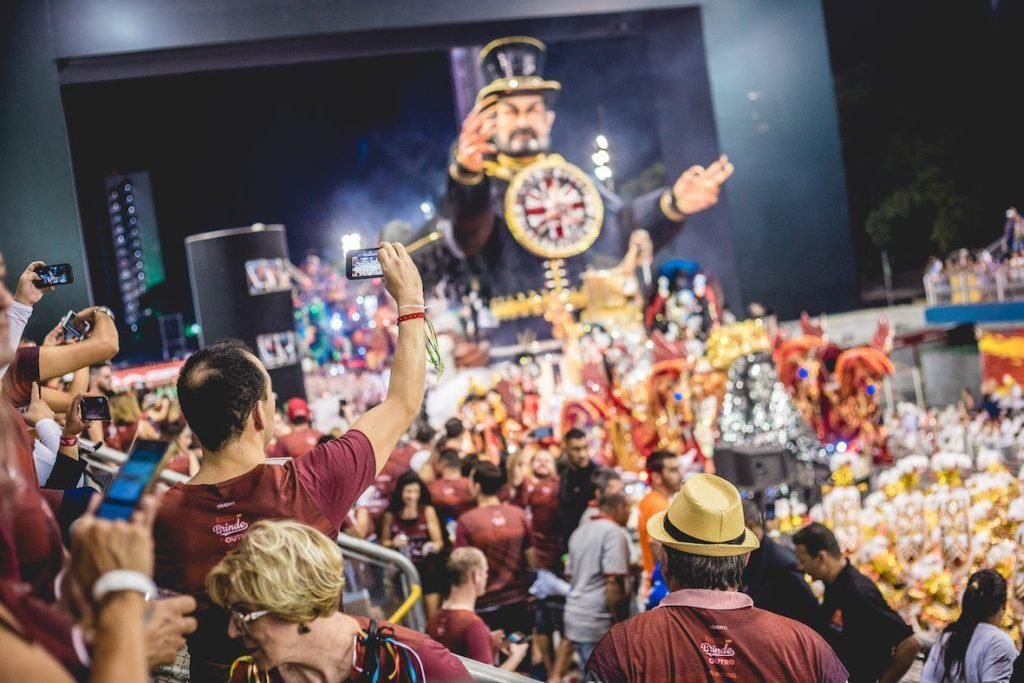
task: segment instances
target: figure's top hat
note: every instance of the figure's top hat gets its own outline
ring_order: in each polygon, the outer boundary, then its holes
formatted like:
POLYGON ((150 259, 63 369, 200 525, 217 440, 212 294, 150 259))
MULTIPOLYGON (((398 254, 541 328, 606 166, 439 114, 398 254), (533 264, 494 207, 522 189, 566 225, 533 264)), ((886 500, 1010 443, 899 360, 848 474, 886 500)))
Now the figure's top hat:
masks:
POLYGON ((485 46, 480 52, 478 60, 484 76, 489 82, 478 94, 478 100, 493 94, 504 95, 532 92, 543 94, 549 99, 561 90, 561 84, 555 81, 545 80, 543 75, 546 47, 542 41, 526 36, 513 36, 494 40, 485 46))

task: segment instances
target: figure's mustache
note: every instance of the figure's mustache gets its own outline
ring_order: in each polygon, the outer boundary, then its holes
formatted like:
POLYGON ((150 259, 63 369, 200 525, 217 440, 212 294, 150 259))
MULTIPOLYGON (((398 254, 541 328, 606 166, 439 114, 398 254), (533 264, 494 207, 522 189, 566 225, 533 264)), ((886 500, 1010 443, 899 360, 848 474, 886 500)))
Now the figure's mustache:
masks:
POLYGON ((513 138, 521 136, 530 138, 531 139, 537 139, 538 136, 535 130, 531 128, 518 128, 513 131, 512 136, 513 138))

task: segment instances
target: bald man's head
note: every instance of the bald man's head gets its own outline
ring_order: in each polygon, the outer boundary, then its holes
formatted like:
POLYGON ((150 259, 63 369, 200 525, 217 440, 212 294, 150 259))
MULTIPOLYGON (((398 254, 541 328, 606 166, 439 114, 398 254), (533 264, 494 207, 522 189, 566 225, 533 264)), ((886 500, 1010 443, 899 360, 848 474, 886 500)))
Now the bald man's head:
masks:
POLYGON ((227 340, 210 346, 191 356, 182 368, 177 385, 179 399, 183 413, 190 427, 206 451, 216 452, 238 439, 252 425, 254 409, 260 404, 259 427, 265 427, 264 442, 269 443, 272 433, 274 407, 269 375, 259 360, 245 344, 236 340, 227 340))

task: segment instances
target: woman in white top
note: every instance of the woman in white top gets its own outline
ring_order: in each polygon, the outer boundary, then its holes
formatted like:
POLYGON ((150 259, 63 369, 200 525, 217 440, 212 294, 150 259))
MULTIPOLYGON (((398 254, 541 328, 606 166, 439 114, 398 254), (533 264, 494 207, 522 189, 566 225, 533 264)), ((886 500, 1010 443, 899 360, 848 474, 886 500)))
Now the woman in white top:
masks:
POLYGON ((921 679, 922 683, 996 683, 1009 681, 1017 651, 1011 637, 999 627, 1005 611, 1007 598, 1007 582, 996 572, 988 568, 975 572, 969 579, 962 601, 961 615, 956 621, 947 626, 930 651, 921 679))

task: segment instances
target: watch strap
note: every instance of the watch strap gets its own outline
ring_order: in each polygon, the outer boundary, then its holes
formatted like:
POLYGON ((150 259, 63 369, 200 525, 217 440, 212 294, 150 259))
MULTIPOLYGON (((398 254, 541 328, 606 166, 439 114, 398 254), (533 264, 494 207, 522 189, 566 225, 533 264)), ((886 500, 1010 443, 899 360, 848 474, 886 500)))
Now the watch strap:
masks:
POLYGON ((659 201, 659 205, 664 215, 672 222, 682 222, 687 218, 687 214, 679 209, 671 189, 667 189, 661 196, 659 201))

